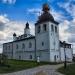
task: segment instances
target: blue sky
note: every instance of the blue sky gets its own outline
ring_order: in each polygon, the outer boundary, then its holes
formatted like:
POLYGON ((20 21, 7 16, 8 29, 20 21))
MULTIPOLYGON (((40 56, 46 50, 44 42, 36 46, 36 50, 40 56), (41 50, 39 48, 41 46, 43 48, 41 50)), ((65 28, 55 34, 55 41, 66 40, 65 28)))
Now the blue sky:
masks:
MULTIPOLYGON (((52 11, 52 9, 58 12, 63 12, 63 15, 67 17, 68 20, 71 20, 72 18, 70 14, 63 8, 59 7, 58 2, 60 4, 61 2, 61 4, 66 2, 69 0, 16 0, 15 3, 11 3, 14 1, 15 0, 10 0, 12 1, 10 4, 9 2, 5 2, 5 3, 2 1, 10 1, 8 0, 0 0, 0 14, 7 14, 8 15, 8 19, 9 18, 12 20, 27 20, 32 21, 36 20, 36 16, 33 12, 28 14, 28 9, 34 9, 32 8, 37 9, 39 9, 37 8, 41 9, 43 3, 48 3, 50 5, 51 9, 52 11)), ((72 2, 73 5, 75 2, 73 1, 72 2)))
MULTIPOLYGON (((73 44, 74 46, 74 50, 75 48, 75 0, 0 0, 0 52, 2 52, 2 44, 4 43, 12 40, 12 36, 15 31, 17 35, 17 36, 23 34, 24 30, 25 24, 27 21, 30 23, 31 31, 32 34, 34 34, 34 28, 35 30, 34 23, 37 21, 38 17, 42 12, 41 13, 42 7, 42 6, 44 3, 48 3, 50 7, 50 13, 53 15, 54 19, 60 23, 59 26, 59 30, 60 40, 64 41, 62 40, 64 40, 68 42, 73 44)), ((75 51, 74 52, 75 54, 75 51)))

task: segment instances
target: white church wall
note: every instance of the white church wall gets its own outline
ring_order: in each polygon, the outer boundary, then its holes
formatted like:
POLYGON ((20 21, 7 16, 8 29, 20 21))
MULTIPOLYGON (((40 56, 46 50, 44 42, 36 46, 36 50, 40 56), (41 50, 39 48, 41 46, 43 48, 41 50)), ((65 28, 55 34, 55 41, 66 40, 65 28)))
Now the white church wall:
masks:
POLYGON ((15 55, 14 55, 14 58, 16 58, 16 59, 21 59, 22 60, 26 58, 27 59, 27 56, 29 58, 30 55, 33 56, 36 54, 34 53, 35 52, 35 39, 23 40, 23 41, 14 42, 13 47, 15 51, 14 53, 15 55), (25 45, 25 48, 22 48, 22 44, 24 44, 25 45), (31 43, 31 48, 29 48, 29 43, 31 43), (18 49, 16 49, 16 45, 18 45, 18 49), (33 52, 34 51, 34 52, 33 52))
POLYGON ((49 41, 49 43, 50 47, 49 45, 50 49, 49 47, 50 50, 54 50, 54 41, 55 37, 54 36, 54 32, 51 31, 51 25, 55 26, 54 25, 54 23, 53 25, 50 21, 48 26, 49 34, 49 39, 48 37, 49 41))
POLYGON ((52 50, 50 52, 50 61, 53 62, 59 62, 60 60, 59 51, 57 50, 58 51, 52 50))
POLYGON ((59 26, 58 25, 54 25, 57 27, 57 32, 55 32, 55 49, 58 50, 59 50, 59 26))
POLYGON ((35 55, 33 51, 31 52, 24 52, 23 56, 23 60, 34 60, 35 59, 35 55))
POLYGON ((50 46, 50 50, 59 50, 59 32, 58 25, 57 25, 53 23, 49 22, 49 36, 50 46), (51 25, 53 25, 54 30, 52 31, 51 25), (57 28, 57 32, 55 32, 55 25, 57 28))
POLYGON ((57 25, 53 23, 49 22, 49 28, 48 26, 49 30, 49 38, 50 44, 49 42, 50 46, 49 45, 50 48, 50 61, 52 62, 56 62, 60 61, 59 50, 59 32, 58 25, 57 25), (55 31, 55 25, 57 28, 57 34, 55 31), (52 32, 51 24, 52 26, 53 24, 53 28, 54 28, 52 32))
POLYGON ((42 51, 37 51, 37 58, 38 56, 40 61, 50 62, 49 54, 50 56, 50 54, 48 50, 43 51, 41 50, 42 51))
POLYGON ((45 22, 39 25, 35 25, 36 27, 35 26, 35 30, 36 44, 36 50, 37 56, 40 56, 39 60, 40 58, 40 61, 50 61, 50 59, 49 52, 50 54, 49 47, 49 39, 48 35, 49 37, 48 32, 49 31, 48 28, 49 23, 47 22, 45 22), (46 25, 46 31, 44 31, 43 27, 45 23, 46 25), (38 26, 40 26, 40 32, 38 33, 37 34, 38 30, 38 26))
POLYGON ((12 59, 13 57, 12 44, 13 43, 7 43, 9 44, 5 43, 7 44, 3 44, 3 52, 7 57, 8 59, 12 59))
POLYGON ((39 50, 45 50, 49 48, 48 43, 48 37, 47 39, 48 34, 46 33, 43 34, 39 35, 41 36, 37 35, 36 40, 36 49, 39 50), (42 45, 43 44, 45 45, 42 45))
POLYGON ((46 23, 39 24, 41 25, 36 25, 35 29, 35 33, 36 37, 35 35, 36 39, 36 50, 45 50, 49 48, 48 39, 48 23, 44 22, 46 23), (43 25, 46 24, 46 31, 43 30, 43 25), (40 32, 38 33, 37 34, 38 26, 40 26, 40 32), (43 47, 42 44, 42 43, 44 43, 43 47))
POLYGON ((67 61, 72 61, 72 49, 66 48, 66 55, 67 61))
POLYGON ((64 48, 61 47, 60 49, 61 55, 61 61, 65 61, 65 55, 66 53, 66 60, 68 61, 72 61, 72 48, 68 49, 70 48, 65 48, 65 54, 64 53, 64 48))

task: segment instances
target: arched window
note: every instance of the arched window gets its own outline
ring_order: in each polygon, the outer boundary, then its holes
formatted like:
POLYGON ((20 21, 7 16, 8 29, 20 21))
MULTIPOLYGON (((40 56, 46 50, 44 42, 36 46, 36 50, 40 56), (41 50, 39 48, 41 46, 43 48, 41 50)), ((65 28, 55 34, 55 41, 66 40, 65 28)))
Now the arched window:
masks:
POLYGON ((42 46, 44 46, 44 42, 42 42, 42 46))
POLYGON ((19 56, 19 61, 21 58, 21 56, 19 56))
POLYGON ((5 47, 6 51, 7 49, 7 44, 5 47))
POLYGON ((55 31, 57 34, 57 27, 55 25, 55 31))
POLYGON ((37 32, 40 33, 40 26, 38 26, 37 32))
POLYGON ((46 31, 47 30, 46 25, 45 23, 43 26, 43 30, 46 31))
POLYGON ((32 46, 32 43, 30 41, 29 43, 29 48, 33 47, 32 46))
POLYGON ((18 43, 16 46, 16 49, 18 49, 18 43))
POLYGON ((53 33, 54 29, 54 26, 52 24, 51 26, 51 30, 53 33))
POLYGON ((25 48, 25 44, 23 42, 22 47, 23 50, 25 48))
POLYGON ((32 59, 32 55, 30 55, 30 59, 32 59))
POLYGON ((56 62, 56 54, 54 57, 54 61, 56 62))
POLYGON ((9 51, 10 49, 10 44, 8 47, 9 51))

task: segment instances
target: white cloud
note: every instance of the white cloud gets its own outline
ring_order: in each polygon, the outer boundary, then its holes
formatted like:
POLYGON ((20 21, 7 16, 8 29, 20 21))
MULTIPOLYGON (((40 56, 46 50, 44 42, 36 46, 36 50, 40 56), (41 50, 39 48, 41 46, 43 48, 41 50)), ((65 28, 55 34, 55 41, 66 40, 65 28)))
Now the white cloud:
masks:
MULTIPOLYGON (((66 24, 64 20, 63 23, 60 24, 59 27, 60 39, 62 40, 66 40, 68 42, 73 44, 74 46, 73 45, 74 49, 75 50, 75 4, 73 4, 73 1, 75 0, 69 0, 63 3, 58 3, 59 7, 60 7, 66 10, 66 12, 70 14, 70 15, 73 19, 70 21, 66 20, 67 22, 66 24)), ((74 50, 74 54, 75 52, 74 50)))
POLYGON ((14 4, 15 4, 16 0, 2 0, 3 3, 14 4))
POLYGON ((66 19, 65 21, 59 24, 59 31, 60 39, 64 41, 64 40, 67 41, 67 40, 70 35, 68 32, 65 31, 67 30, 69 26, 69 23, 66 19))
POLYGON ((9 19, 8 19, 6 14, 2 15, 0 15, 0 22, 6 23, 9 22, 9 19))
POLYGON ((54 10, 50 11, 50 12, 53 16, 56 21, 61 22, 65 20, 67 18, 61 13, 63 12, 57 12, 54 10))
POLYGON ((42 12, 40 8, 30 8, 26 11, 30 14, 31 13, 32 14, 36 14, 38 17, 42 12))
POLYGON ((64 8, 74 19, 75 17, 75 4, 72 3, 72 0, 69 0, 69 1, 62 3, 58 3, 59 7, 64 8))
MULTIPOLYGON (((10 18, 9 20, 7 16, 3 15, 0 16, 0 21, 3 25, 4 29, 0 31, 0 43, 1 47, 0 48, 0 52, 2 52, 2 44, 6 42, 12 41, 13 39, 13 33, 15 32, 17 35, 18 36, 22 34, 24 34, 24 30, 26 22, 25 20, 24 22, 22 21, 17 22, 19 21, 11 21, 10 18)), ((35 28, 32 22, 29 22, 31 30, 31 34, 33 34, 34 36, 35 31, 34 33, 35 28)))
MULTIPOLYGON (((53 10, 48 11, 52 14, 55 20, 61 22, 59 21, 64 21, 66 18, 63 14, 62 12, 58 12, 54 10, 53 10)), ((28 10, 27 8, 27 13, 30 14, 35 14, 36 16, 40 16, 43 12, 42 10, 41 12, 42 8, 29 8, 28 10)))
POLYGON ((75 20, 74 19, 70 21, 66 20, 63 21, 63 22, 59 24, 59 30, 60 40, 64 41, 65 39, 65 41, 70 43, 73 44, 73 51, 75 54, 75 20))

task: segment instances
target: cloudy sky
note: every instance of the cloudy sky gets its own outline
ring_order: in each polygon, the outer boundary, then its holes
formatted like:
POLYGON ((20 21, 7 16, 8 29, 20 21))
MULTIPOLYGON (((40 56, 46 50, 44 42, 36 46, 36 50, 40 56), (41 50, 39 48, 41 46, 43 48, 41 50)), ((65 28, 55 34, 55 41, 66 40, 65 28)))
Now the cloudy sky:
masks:
MULTIPOLYGON (((34 24, 37 20, 38 16, 41 14, 42 4, 44 3, 48 3, 50 7, 50 10, 51 14, 55 17, 53 18, 61 24, 59 24, 59 28, 60 40, 64 41, 62 40, 64 40, 69 43, 72 43, 73 45, 74 50, 75 48, 75 0, 0 0, 0 52, 2 52, 2 44, 6 42, 10 41, 14 38, 12 36, 15 31, 17 35, 17 36, 23 34, 24 32, 25 23, 28 21, 30 24, 31 29, 31 33, 34 34, 34 24)), ((74 52, 75 54, 75 51, 74 52)))

